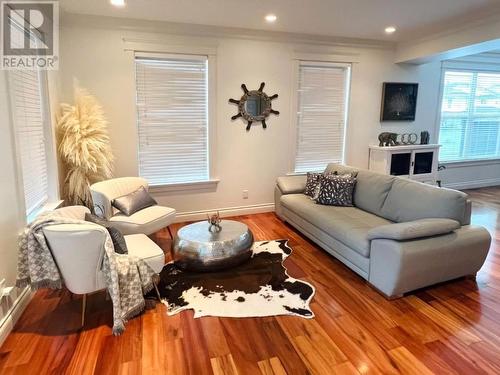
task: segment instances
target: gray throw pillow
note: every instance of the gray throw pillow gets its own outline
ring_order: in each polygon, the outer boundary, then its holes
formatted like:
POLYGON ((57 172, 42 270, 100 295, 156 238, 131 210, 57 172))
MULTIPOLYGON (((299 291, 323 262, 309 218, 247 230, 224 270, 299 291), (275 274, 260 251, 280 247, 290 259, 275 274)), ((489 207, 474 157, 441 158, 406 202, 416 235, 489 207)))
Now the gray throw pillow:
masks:
POLYGON ((111 224, 107 221, 89 213, 85 213, 85 220, 102 226, 106 228, 112 240, 114 247, 115 252, 121 254, 128 254, 128 250, 125 239, 123 235, 120 230, 116 228, 111 226, 111 224))
POLYGON ((142 185, 140 188, 133 192, 115 199, 111 201, 112 206, 116 208, 121 212, 127 216, 129 216, 140 210, 157 204, 157 203, 146 190, 142 185))
POLYGON ((320 187, 318 196, 316 202, 323 205, 344 206, 353 206, 353 194, 356 181, 356 178, 349 174, 345 175, 326 174, 320 177, 320 187))

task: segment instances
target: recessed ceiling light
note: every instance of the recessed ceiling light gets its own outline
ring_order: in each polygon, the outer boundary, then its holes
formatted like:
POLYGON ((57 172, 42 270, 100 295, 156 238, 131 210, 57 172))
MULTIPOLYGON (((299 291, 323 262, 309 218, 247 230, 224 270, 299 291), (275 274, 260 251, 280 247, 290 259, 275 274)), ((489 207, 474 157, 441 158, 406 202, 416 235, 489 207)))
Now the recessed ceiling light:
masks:
POLYGON ((115 6, 118 7, 124 7, 125 5, 125 0, 110 0, 110 3, 115 6))
POLYGON ((274 22, 277 20, 277 16, 274 14, 269 14, 265 16, 265 20, 269 23, 273 23, 274 22))
POLYGON ((395 32, 396 31, 396 27, 392 26, 389 26, 385 28, 385 32, 388 34, 391 34, 395 32))

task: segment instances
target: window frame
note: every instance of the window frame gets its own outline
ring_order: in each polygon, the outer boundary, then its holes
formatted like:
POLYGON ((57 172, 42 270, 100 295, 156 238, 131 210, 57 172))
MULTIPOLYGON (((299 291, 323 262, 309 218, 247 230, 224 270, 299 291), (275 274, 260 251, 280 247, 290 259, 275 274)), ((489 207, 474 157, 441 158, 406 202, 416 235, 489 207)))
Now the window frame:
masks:
POLYGON ((346 87, 345 99, 344 130, 342 145, 342 163, 345 163, 346 155, 347 137, 349 122, 352 76, 353 62, 348 62, 321 60, 315 60, 313 55, 311 60, 308 55, 303 58, 299 57, 294 60, 292 71, 292 83, 291 104, 290 106, 293 119, 290 123, 289 140, 289 153, 288 171, 287 175, 304 175, 308 172, 296 172, 297 141, 299 120, 297 115, 299 107, 298 101, 299 97, 298 92, 299 88, 299 71, 301 63, 309 64, 313 64, 317 66, 338 67, 347 68, 346 87))
POLYGON ((206 58, 207 64, 207 99, 208 103, 207 108, 208 112, 207 119, 207 147, 208 179, 206 180, 191 182, 167 183, 150 185, 149 190, 153 192, 172 192, 213 188, 218 184, 219 179, 215 177, 217 174, 215 165, 216 135, 216 58, 215 54, 204 50, 189 52, 180 51, 178 52, 143 52, 135 49, 132 54, 132 61, 134 80, 134 97, 135 131, 137 148, 136 152, 137 164, 137 175, 140 175, 139 167, 140 163, 139 158, 139 126, 137 104, 136 100, 137 96, 137 84, 135 58, 169 59, 167 58, 175 59, 206 58))
MULTIPOLYGON (((5 70, 3 78, 6 84, 7 104, 8 106, 7 111, 9 119, 11 131, 11 140, 14 153, 16 186, 18 203, 20 207, 19 214, 20 223, 28 224, 32 222, 40 213, 56 209, 62 205, 63 201, 60 196, 59 167, 57 157, 56 134, 54 125, 56 121, 52 114, 51 86, 49 80, 49 71, 42 69, 34 69, 38 74, 41 116, 43 127, 45 155, 47 171, 47 201, 34 209, 28 213, 26 205, 26 198, 24 188, 22 157, 19 152, 21 141, 17 133, 16 125, 18 121, 14 107, 14 102, 11 94, 12 90, 9 74, 10 70, 5 70)), ((36 43, 40 43, 40 37, 41 31, 35 28, 33 28, 31 37, 34 38, 36 43)), ((21 34, 25 32, 24 27, 14 20, 12 20, 13 24, 21 34)))
MULTIPOLYGON (((442 118, 443 120, 442 108, 444 97, 444 88, 446 72, 450 71, 459 72, 482 73, 495 73, 500 75, 500 67, 493 69, 484 68, 473 66, 468 66, 460 64, 447 64, 443 63, 441 70, 439 97, 436 120, 436 138, 440 145, 441 126, 442 118)), ((439 164, 449 165, 464 166, 477 164, 478 165, 494 163, 500 162, 500 156, 492 156, 494 157, 472 158, 467 158, 452 160, 439 160, 439 164)), ((497 148, 500 148, 500 134, 497 143, 497 148)), ((439 153, 439 157, 441 157, 441 153, 439 153)))

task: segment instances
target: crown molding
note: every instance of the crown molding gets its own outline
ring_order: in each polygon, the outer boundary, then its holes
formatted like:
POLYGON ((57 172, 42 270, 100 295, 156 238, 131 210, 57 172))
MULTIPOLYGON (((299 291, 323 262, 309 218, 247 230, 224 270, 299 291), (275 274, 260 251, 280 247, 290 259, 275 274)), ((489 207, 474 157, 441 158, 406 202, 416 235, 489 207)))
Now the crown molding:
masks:
POLYGON ((433 32, 428 33, 420 37, 413 39, 403 40, 396 43, 398 48, 408 44, 417 44, 424 43, 452 35, 457 33, 467 31, 491 23, 497 23, 500 18, 500 9, 495 11, 490 12, 487 16, 483 16, 480 18, 469 21, 462 22, 459 24, 450 25, 443 30, 439 31, 433 32))
POLYGON ((465 56, 478 54, 500 49, 500 16, 498 12, 494 12, 490 15, 482 19, 463 24, 459 27, 442 32, 433 34, 432 37, 428 37, 407 43, 399 43, 396 50, 395 61, 397 63, 424 64, 433 61, 440 61, 461 58, 465 56))
POLYGON ((282 32, 257 30, 241 28, 224 27, 194 24, 178 23, 162 21, 152 21, 136 19, 89 15, 62 12, 60 23, 61 27, 77 27, 98 29, 119 30, 127 32, 158 33, 180 36, 187 36, 192 37, 238 39, 298 44, 319 45, 334 47, 351 47, 395 50, 397 43, 377 40, 340 37, 282 32))

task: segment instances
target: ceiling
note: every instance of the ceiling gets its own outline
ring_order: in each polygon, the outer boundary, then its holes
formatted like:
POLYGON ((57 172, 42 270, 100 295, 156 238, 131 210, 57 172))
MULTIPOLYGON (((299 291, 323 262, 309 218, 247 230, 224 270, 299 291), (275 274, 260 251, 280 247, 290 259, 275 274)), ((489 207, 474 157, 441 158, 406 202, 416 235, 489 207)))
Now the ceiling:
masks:
POLYGON ((494 0, 126 0, 126 6, 120 9, 109 4, 109 0, 60 0, 63 12, 173 22, 287 32, 294 33, 381 40, 398 42, 415 39, 464 25, 469 22, 476 22, 500 11, 500 0, 494 0), (275 13, 279 19, 273 24, 267 24, 264 20, 264 16, 269 13, 275 13), (391 35, 385 35, 384 28, 392 24, 398 28, 397 32, 391 35))

